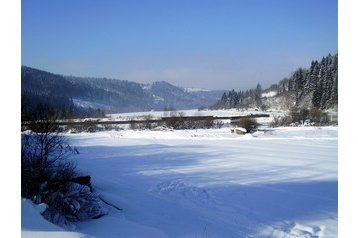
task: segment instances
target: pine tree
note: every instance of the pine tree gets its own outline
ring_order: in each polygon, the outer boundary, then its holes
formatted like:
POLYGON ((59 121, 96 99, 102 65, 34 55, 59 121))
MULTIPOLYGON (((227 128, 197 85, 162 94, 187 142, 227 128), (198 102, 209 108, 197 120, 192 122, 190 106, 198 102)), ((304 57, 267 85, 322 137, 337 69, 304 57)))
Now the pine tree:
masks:
POLYGON ((321 104, 321 101, 323 89, 323 81, 321 80, 316 84, 313 94, 312 101, 312 105, 317 108, 320 108, 321 104))
POLYGON ((307 90, 311 91, 314 90, 314 89, 317 84, 319 80, 320 66, 318 62, 316 61, 312 64, 309 77, 309 82, 307 90))
POLYGON ((329 100, 331 96, 332 84, 332 78, 331 71, 327 71, 327 72, 324 79, 323 80, 323 89, 320 103, 320 107, 323 108, 328 108, 326 107, 330 104, 329 100))
POLYGON ((225 91, 221 99, 221 103, 222 102, 225 104, 227 100, 227 95, 225 91))
POLYGON ((338 105, 338 72, 336 72, 334 76, 332 88, 331 98, 330 101, 331 101, 331 105, 338 105))
POLYGON ((259 82, 256 87, 256 92, 260 94, 261 96, 262 91, 262 87, 259 82))

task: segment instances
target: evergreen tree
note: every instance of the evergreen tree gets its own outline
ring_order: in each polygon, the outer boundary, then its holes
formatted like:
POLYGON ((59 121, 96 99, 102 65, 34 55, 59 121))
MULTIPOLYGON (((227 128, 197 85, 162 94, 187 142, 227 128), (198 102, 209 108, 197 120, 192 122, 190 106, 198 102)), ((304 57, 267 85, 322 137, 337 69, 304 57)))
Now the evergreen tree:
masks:
POLYGON ((314 61, 311 66, 311 68, 309 78, 308 85, 304 88, 309 91, 315 90, 314 89, 319 80, 319 76, 320 68, 319 63, 316 61, 314 61))
POLYGON ((262 87, 259 82, 256 87, 256 92, 261 95, 262 91, 262 87))
POLYGON ((331 105, 338 105, 338 72, 336 72, 334 76, 332 88, 331 99, 330 97, 331 105))
MULTIPOLYGON (((332 107, 338 104, 338 54, 332 55, 329 54, 327 57, 323 57, 320 61, 312 61, 309 69, 300 68, 293 72, 291 76, 280 81, 272 90, 276 90, 279 96, 287 92, 296 99, 296 104, 300 104, 302 99, 312 95, 312 99, 311 100, 312 106, 320 108, 327 108, 332 107)), ((255 89, 243 91, 236 91, 232 90, 226 98, 222 97, 221 101, 226 101, 226 107, 236 107, 259 106, 261 102, 262 87, 258 83, 255 89)))
POLYGON ((313 92, 312 103, 313 107, 315 107, 320 108, 321 106, 321 101, 323 90, 323 80, 320 80, 316 85, 314 90, 313 92))

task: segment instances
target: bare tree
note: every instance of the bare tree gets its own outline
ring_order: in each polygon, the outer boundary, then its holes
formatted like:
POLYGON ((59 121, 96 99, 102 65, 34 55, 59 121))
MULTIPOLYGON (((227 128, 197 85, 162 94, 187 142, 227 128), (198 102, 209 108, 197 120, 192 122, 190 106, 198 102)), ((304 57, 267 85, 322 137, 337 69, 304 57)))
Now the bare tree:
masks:
POLYGON ((77 165, 67 159, 72 153, 78 153, 77 149, 70 146, 64 137, 59 133, 59 129, 54 120, 50 119, 43 120, 33 122, 28 125, 29 131, 22 133, 21 158, 21 191, 22 197, 28 198, 37 203, 46 203, 49 207, 43 215, 52 222, 63 226, 79 220, 97 217, 104 214, 99 200, 92 189, 90 176, 83 176, 77 169, 77 165))

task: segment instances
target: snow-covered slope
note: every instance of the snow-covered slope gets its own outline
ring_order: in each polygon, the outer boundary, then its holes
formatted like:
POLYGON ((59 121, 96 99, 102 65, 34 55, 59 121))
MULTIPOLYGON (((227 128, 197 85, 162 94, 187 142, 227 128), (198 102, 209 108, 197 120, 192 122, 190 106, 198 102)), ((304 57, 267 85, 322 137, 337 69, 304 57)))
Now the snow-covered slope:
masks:
POLYGON ((261 96, 263 98, 273 97, 277 95, 277 91, 267 91, 269 92, 262 93, 261 96))
POLYGON ((206 89, 200 88, 184 88, 185 91, 190 93, 191 92, 208 92, 211 91, 206 89))
POLYGON ((111 110, 111 107, 105 104, 92 102, 93 101, 88 101, 80 99, 77 99, 73 98, 72 100, 75 106, 81 107, 84 108, 91 108, 95 109, 100 108, 107 110, 111 110))
POLYGON ((72 144, 79 148, 80 154, 74 157, 82 171, 91 175, 96 189, 106 200, 122 208, 122 212, 114 210, 108 215, 102 218, 77 224, 77 232, 93 237, 275 237, 279 238, 290 237, 332 238, 337 236, 337 202, 338 198, 337 173, 337 140, 338 130, 335 126, 324 128, 279 128, 244 136, 232 134, 228 128, 207 130, 157 131, 135 131, 131 130, 102 132, 90 134, 72 134, 68 136, 72 144))

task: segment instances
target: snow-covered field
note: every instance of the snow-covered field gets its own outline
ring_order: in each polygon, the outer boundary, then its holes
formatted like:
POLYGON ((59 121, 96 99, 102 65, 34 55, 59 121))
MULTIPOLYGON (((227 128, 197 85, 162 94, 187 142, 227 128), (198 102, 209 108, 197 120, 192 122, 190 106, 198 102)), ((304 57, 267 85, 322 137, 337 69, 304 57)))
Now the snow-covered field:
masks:
POLYGON ((74 134, 67 135, 71 144, 79 148, 80 154, 71 157, 78 162, 79 169, 92 176, 92 181, 97 192, 111 203, 124 210, 109 209, 109 214, 99 219, 79 223, 74 231, 65 231, 41 219, 36 210, 28 201, 22 201, 22 237, 181 237, 185 238, 218 237, 251 237, 304 238, 338 237, 338 157, 337 153, 338 141, 338 127, 300 127, 298 128, 277 128, 242 136, 231 133, 229 128, 201 130, 165 131, 141 131, 129 130, 74 134))

